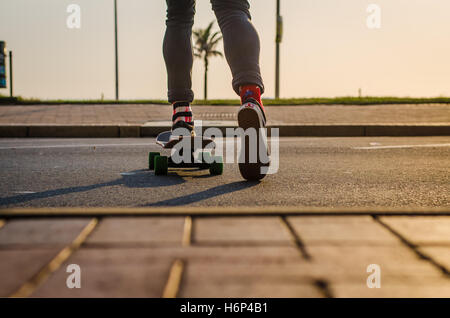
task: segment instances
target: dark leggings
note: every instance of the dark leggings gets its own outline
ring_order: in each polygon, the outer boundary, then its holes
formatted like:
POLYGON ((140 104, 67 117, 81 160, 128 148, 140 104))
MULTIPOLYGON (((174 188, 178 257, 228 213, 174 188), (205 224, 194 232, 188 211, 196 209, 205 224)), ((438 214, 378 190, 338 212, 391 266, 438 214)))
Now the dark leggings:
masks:
MULTIPOLYGON (((210 0, 223 36, 225 55, 232 72, 233 80, 232 85, 235 92, 239 95, 239 86, 250 84, 259 85, 263 93, 264 87, 261 76, 259 63, 260 43, 257 32, 250 21, 251 17, 249 10, 250 6, 247 0, 210 0)), ((168 9, 167 10, 166 31, 163 46, 163 50, 168 76, 168 102, 183 101, 193 102, 194 96, 192 89, 191 75, 193 62, 193 54, 191 40, 195 11, 195 0, 166 0, 168 9)))

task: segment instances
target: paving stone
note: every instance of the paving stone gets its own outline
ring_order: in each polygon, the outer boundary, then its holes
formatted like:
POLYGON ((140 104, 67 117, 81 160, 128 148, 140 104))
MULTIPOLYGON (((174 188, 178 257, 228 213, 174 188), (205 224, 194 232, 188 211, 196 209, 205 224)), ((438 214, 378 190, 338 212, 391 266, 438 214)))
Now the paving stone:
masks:
POLYGON ((401 216, 383 217, 380 219, 408 240, 418 245, 429 244, 448 244, 450 247, 450 217, 420 216, 409 217, 401 216))
POLYGON ((18 290, 21 286, 37 273, 41 268, 50 262, 53 258, 59 252, 59 248, 50 248, 48 249, 11 250, 0 250, 0 297, 7 297, 18 290))
POLYGON ((185 217, 150 217, 146 218, 138 217, 125 217, 123 218, 107 218, 103 219, 88 239, 86 243, 113 244, 130 244, 135 243, 139 244, 144 243, 154 243, 175 244, 180 245, 182 241, 185 221, 185 217))
POLYGON ((188 281, 186 285, 180 290, 180 297, 207 298, 230 298, 267 298, 271 297, 284 298, 300 298, 315 297, 313 298, 323 297, 323 295, 317 287, 313 285, 297 284, 272 284, 253 282, 254 283, 232 281, 223 284, 212 282, 208 284, 201 284, 188 281))
POLYGON ((297 248, 293 246, 222 246, 218 247, 202 246, 192 246, 192 247, 181 249, 177 252, 178 257, 186 259, 190 262, 196 262, 206 264, 211 264, 215 266, 218 264, 276 264, 305 262, 297 248))
POLYGON ((385 297, 394 298, 446 298, 450 297, 450 283, 443 281, 439 283, 428 284, 424 283, 420 284, 385 285, 381 284, 381 289, 372 288, 372 289, 362 285, 357 285, 339 284, 333 286, 333 295, 336 297, 345 297, 368 298, 378 297, 387 298, 385 297))
POLYGON ((445 267, 450 273, 450 246, 423 246, 425 247, 420 247, 419 250, 436 261, 441 265, 445 267))
POLYGON ((199 282, 209 283, 210 280, 221 281, 225 282, 229 280, 244 281, 252 281, 256 280, 261 283, 287 283, 294 282, 302 284, 308 284, 321 278, 315 275, 311 270, 312 264, 305 262, 289 262, 285 261, 258 263, 246 262, 206 263, 193 260, 187 260, 187 272, 191 278, 199 282))
POLYGON ((233 218, 227 217, 219 217, 215 218, 198 218, 194 219, 194 244, 223 244, 250 243, 269 244, 271 243, 292 244, 292 239, 286 227, 281 222, 280 217, 237 217, 233 218))
POLYGON ((318 217, 301 216, 297 217, 290 217, 286 220, 290 222, 301 239, 306 245, 317 244, 335 244, 368 245, 377 245, 381 244, 385 245, 396 244, 400 241, 386 229, 382 226, 374 221, 370 216, 324 216, 318 217))
MULTIPOLYGON (((333 295, 339 297, 449 297, 449 279, 436 267, 428 261, 420 259, 414 252, 386 229, 369 217, 361 216, 288 217, 289 221, 304 242, 311 259, 307 261, 292 242, 290 233, 278 217, 200 218, 194 218, 194 241, 192 246, 181 247, 185 217, 165 218, 161 217, 143 218, 135 217, 103 219, 82 247, 34 293, 34 297, 160 297, 168 278, 170 267, 177 258, 185 261, 180 297, 321 297, 325 294, 313 283, 319 279, 328 282, 333 295), (66 285, 68 263, 81 265, 82 289, 69 289, 66 285), (370 274, 366 271, 369 264, 381 265, 381 289, 369 289, 365 281, 370 274)), ((91 219, 24 219, 8 221, 0 231, 0 296, 8 296, 46 264, 60 251, 60 245, 68 245, 82 230, 91 219)), ((419 249, 446 267, 450 264, 450 246, 443 240, 431 240, 419 249)), ((430 236, 442 237, 443 229, 439 226, 430 236)), ((441 217, 425 217, 426 224, 433 223, 441 217)), ((423 217, 394 217, 402 220, 407 219, 419 220, 423 217)))
POLYGON ((301 271, 302 263, 291 263, 289 267, 291 271, 285 273, 286 264, 237 264, 233 263, 221 264, 212 264, 208 265, 200 262, 193 262, 189 261, 186 266, 180 290, 180 297, 273 297, 323 297, 323 294, 318 287, 314 285, 313 279, 308 276, 307 270, 301 271))
POLYGON ((154 249, 107 249, 83 248, 78 251, 44 284, 33 293, 32 297, 161 297, 165 285, 167 281, 170 269, 174 259, 167 257, 159 257, 154 254, 154 249), (65 270, 69 264, 78 264, 81 269, 81 289, 69 289, 66 285, 66 280, 69 274, 65 270))
POLYGON ((109 257, 114 257, 114 262, 118 263, 122 262, 127 263, 127 258, 131 255, 133 259, 138 259, 142 262, 147 262, 151 263, 161 259, 182 259, 193 263, 210 264, 215 266, 222 264, 251 264, 270 264, 274 265, 289 264, 298 264, 306 262, 295 247, 287 246, 257 246, 253 247, 245 246, 228 246, 224 247, 198 246, 184 247, 168 246, 160 246, 158 247, 127 248, 107 247, 109 248, 83 247, 78 253, 90 250, 104 251, 105 256, 102 258, 97 258, 97 262, 104 261, 106 265, 110 262, 109 257), (120 257, 123 251, 124 257, 120 257))
POLYGON ((92 219, 86 218, 57 219, 54 218, 50 219, 20 219, 8 221, 0 231, 0 246, 11 245, 56 245, 61 246, 69 244, 75 239, 90 221, 92 219))
POLYGON ((380 265, 382 281, 387 283, 408 284, 413 282, 418 283, 422 283, 428 281, 438 282, 445 279, 443 273, 429 262, 421 259, 412 251, 407 247, 401 245, 393 246, 373 246, 369 247, 361 246, 324 246, 320 245, 311 247, 308 251, 312 257, 312 263, 311 274, 317 277, 321 277, 333 284, 337 283, 352 284, 365 284, 368 277, 371 273, 367 272, 368 265, 375 264, 380 265))
POLYGON ((207 284, 212 280, 223 283, 233 280, 237 282, 242 282, 247 281, 251 283, 256 280, 259 283, 290 283, 294 282, 304 284, 310 283, 315 279, 309 273, 311 264, 301 256, 294 247, 280 247, 193 247, 180 250, 180 258, 184 259, 186 263, 186 272, 192 280, 198 282, 202 281, 207 284))
POLYGON ((199 282, 208 277, 217 281, 228 280, 237 286, 230 286, 230 295, 236 289, 245 291, 247 287, 238 287, 245 280, 257 285, 249 291, 257 296, 259 291, 263 295, 269 293, 269 283, 275 283, 279 285, 278 295, 301 295, 307 289, 306 295, 312 295, 310 286, 313 278, 308 274, 309 265, 300 255, 296 248, 288 246, 262 247, 194 247, 183 248, 181 247, 169 246, 165 247, 139 248, 108 248, 104 249, 90 248, 82 248, 73 255, 66 264, 59 269, 33 296, 41 297, 50 297, 56 295, 63 297, 118 297, 122 296, 145 297, 160 297, 168 276, 169 269, 175 259, 181 259, 185 261, 187 270, 194 267, 191 277, 196 274, 199 282), (65 271, 67 264, 79 264, 82 272, 82 287, 79 291, 66 288, 65 281, 68 275, 65 271), (202 269, 195 274, 195 268, 202 269), (301 287, 291 286, 295 283, 301 287))

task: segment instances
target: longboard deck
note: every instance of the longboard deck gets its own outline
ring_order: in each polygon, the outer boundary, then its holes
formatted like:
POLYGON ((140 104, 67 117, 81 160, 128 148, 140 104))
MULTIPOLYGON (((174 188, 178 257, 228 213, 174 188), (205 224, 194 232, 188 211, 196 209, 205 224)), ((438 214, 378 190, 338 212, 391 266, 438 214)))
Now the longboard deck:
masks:
POLYGON ((171 131, 167 131, 159 134, 156 139, 156 143, 165 149, 170 149, 172 148, 182 140, 186 138, 191 138, 191 144, 192 150, 196 150, 194 148, 197 144, 201 145, 200 149, 203 149, 212 144, 212 148, 216 147, 215 146, 213 139, 204 137, 196 136, 180 136, 177 138, 171 139, 171 131))

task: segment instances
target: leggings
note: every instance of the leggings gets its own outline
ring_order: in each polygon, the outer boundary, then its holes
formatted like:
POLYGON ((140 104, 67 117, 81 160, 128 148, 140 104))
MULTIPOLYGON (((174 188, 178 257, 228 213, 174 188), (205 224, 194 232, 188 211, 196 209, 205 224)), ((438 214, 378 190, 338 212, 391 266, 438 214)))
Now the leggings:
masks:
MULTIPOLYGON (((239 95, 239 87, 245 85, 259 85, 263 94, 264 88, 259 65, 260 43, 258 34, 251 21, 251 16, 249 10, 250 6, 247 0, 210 0, 223 36, 225 56, 231 69, 233 79, 232 86, 235 92, 239 95)), ((176 101, 187 101, 192 102, 194 98, 191 76, 193 61, 193 52, 191 38, 195 12, 195 0, 167 0, 167 11, 166 30, 163 45, 163 51, 168 77, 168 100, 172 103, 176 101)))

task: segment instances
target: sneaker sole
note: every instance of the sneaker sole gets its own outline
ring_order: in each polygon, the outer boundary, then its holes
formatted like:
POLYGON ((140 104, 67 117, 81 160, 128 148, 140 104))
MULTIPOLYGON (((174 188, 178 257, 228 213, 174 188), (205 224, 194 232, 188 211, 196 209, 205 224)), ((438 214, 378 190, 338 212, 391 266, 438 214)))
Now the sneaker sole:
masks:
MULTIPOLYGON (((251 181, 257 181, 262 179, 267 175, 261 173, 261 167, 266 165, 260 162, 254 163, 249 163, 249 156, 248 158, 249 150, 249 140, 247 136, 245 139, 245 162, 239 164, 239 169, 241 174, 244 179, 251 181)), ((254 109, 248 108, 244 108, 239 111, 238 116, 238 122, 239 126, 245 130, 249 128, 255 128, 259 132, 259 128, 261 128, 261 124, 258 115, 254 109)), ((259 133, 257 139, 258 145, 258 155, 259 153, 259 133)))

